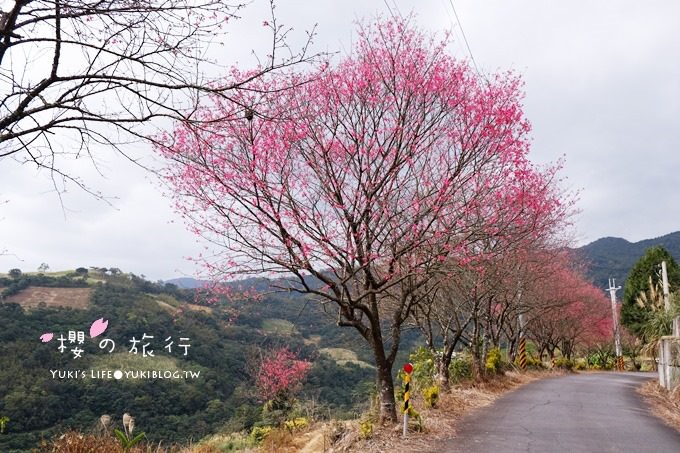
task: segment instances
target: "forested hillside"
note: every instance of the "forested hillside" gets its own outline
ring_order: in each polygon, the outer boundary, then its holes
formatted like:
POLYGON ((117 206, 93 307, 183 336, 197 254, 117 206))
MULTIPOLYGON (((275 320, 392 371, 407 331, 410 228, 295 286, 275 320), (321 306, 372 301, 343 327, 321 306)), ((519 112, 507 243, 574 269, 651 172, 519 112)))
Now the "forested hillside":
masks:
POLYGON ((601 288, 607 288, 608 278, 615 278, 618 285, 622 285, 635 262, 640 259, 648 248, 659 245, 664 247, 676 260, 680 259, 680 232, 675 232, 664 236, 632 243, 622 238, 607 237, 599 239, 578 249, 577 250, 589 265, 588 273, 594 284, 601 288))
POLYGON ((180 289, 171 284, 155 284, 130 274, 92 274, 74 275, 57 277, 32 275, 0 278, 0 291, 3 295, 0 311, 0 415, 10 418, 0 439, 0 451, 28 451, 41 440, 70 428, 89 433, 97 427, 101 416, 108 413, 115 422, 125 413, 133 414, 139 431, 144 431, 150 441, 187 442, 218 431, 229 432, 247 429, 263 421, 262 402, 253 385, 253 375, 259 359, 271 349, 287 347, 303 360, 311 362, 312 366, 300 391, 299 401, 312 402, 302 409, 317 418, 330 415, 339 418, 351 416, 364 409, 372 389, 374 371, 362 359, 366 353, 353 348, 356 333, 347 329, 329 328, 331 321, 313 304, 306 304, 302 298, 269 296, 258 302, 242 302, 236 305, 204 304, 193 291, 180 289), (91 297, 84 308, 60 308, 42 303, 25 309, 26 294, 37 288, 49 288, 53 301, 67 306, 70 302, 60 297, 60 290, 68 287, 91 288, 91 297), (105 374, 117 369, 181 373, 179 379, 125 378, 117 379, 105 374), (108 328, 101 337, 89 338, 88 330, 93 322, 101 317, 108 321, 108 328), (84 331, 85 341, 80 345, 68 341, 69 332, 84 331), (146 334, 148 339, 137 344, 138 354, 129 353, 133 339, 140 340, 146 334), (143 357, 142 347, 147 342, 154 356, 143 357), (42 343, 39 338, 48 332, 55 336, 50 342, 42 343), (115 346, 110 353, 109 342, 101 348, 103 339, 114 340, 115 346), (58 351, 60 334, 65 338, 63 352, 58 351), (200 373, 197 378, 185 377, 184 372, 200 373), (73 350, 77 347, 84 350, 77 359, 73 350), (184 356, 180 343, 188 345, 184 356), (166 346, 174 340, 174 349, 166 346))

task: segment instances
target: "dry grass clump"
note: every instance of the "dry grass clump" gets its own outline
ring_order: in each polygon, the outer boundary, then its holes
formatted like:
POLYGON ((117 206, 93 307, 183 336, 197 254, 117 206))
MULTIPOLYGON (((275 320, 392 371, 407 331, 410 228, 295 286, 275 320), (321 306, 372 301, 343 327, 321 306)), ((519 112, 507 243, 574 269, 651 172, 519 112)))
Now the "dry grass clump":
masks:
POLYGON ((657 380, 650 380, 641 386, 637 390, 644 398, 649 405, 653 414, 660 418, 667 424, 679 430, 680 430, 680 387, 676 387, 673 391, 669 392, 659 384, 657 380))
MULTIPOLYGON (((123 453, 124 451, 119 441, 115 437, 81 433, 74 431, 68 431, 49 441, 42 441, 36 450, 36 453, 123 453)), ((189 446, 169 445, 164 445, 160 444, 156 445, 145 444, 143 445, 137 445, 126 451, 129 453, 222 453, 223 450, 211 445, 198 444, 189 446)))
POLYGON ((223 450, 211 445, 198 444, 194 446, 185 448, 179 451, 179 453, 221 453, 225 450, 223 450))
MULTIPOLYGON (((119 442, 112 437, 101 437, 93 435, 88 435, 73 431, 69 431, 59 436, 51 441, 42 441, 37 452, 44 453, 120 453, 122 449, 119 442)), ((140 453, 144 450, 133 449, 130 452, 140 453)))
POLYGON ((298 451, 298 449, 295 445, 293 435, 285 429, 274 429, 266 436, 259 448, 259 451, 264 452, 285 453, 298 451))

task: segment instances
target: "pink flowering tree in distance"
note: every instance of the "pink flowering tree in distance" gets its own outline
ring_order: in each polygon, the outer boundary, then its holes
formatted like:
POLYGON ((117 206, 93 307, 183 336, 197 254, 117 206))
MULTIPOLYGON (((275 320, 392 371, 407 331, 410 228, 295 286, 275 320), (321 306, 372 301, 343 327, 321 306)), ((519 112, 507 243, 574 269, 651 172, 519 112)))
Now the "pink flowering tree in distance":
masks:
POLYGON ((290 396, 299 386, 308 373, 311 367, 311 362, 299 359, 298 356, 287 348, 281 348, 272 351, 263 357, 255 373, 255 382, 259 395, 263 400, 268 401, 278 397, 285 398, 290 396))
POLYGON ((321 302, 331 302, 337 310, 337 325, 355 328, 371 349, 375 363, 381 421, 397 421, 392 370, 399 345, 402 326, 421 299, 419 290, 430 282, 435 270, 453 256, 462 262, 476 241, 496 235, 497 217, 491 207, 522 196, 526 203, 510 203, 519 210, 502 214, 522 219, 522 205, 543 203, 539 193, 534 201, 517 185, 538 175, 527 158, 529 123, 522 117, 520 81, 510 73, 484 78, 446 52, 447 38, 440 41, 415 29, 411 18, 387 20, 361 26, 353 52, 334 65, 326 64, 314 74, 282 73, 254 79, 229 102, 220 97, 200 111, 200 124, 179 123, 173 132, 159 138, 165 144, 158 148, 169 163, 166 175, 172 186, 177 206, 194 232, 215 244, 210 257, 201 257, 212 277, 225 280, 247 275, 278 276, 288 290, 309 294, 321 302), (243 104, 250 110, 243 116, 243 104))
POLYGON ((536 344, 540 358, 546 353, 550 359, 555 358, 555 352, 559 349, 563 356, 570 360, 577 346, 585 349, 598 344, 612 344, 612 318, 609 301, 604 291, 592 285, 578 267, 560 264, 553 271, 550 279, 537 279, 533 282, 534 288, 530 290, 529 299, 540 308, 531 312, 528 322, 528 335, 536 344))
POLYGON ((521 293, 526 292, 529 282, 545 279, 548 270, 554 267, 552 261, 568 260, 567 256, 559 251, 561 246, 568 242, 565 235, 572 207, 571 197, 566 197, 562 203, 562 194, 553 187, 556 168, 540 173, 532 173, 529 178, 518 182, 523 187, 520 191, 508 180, 505 197, 496 197, 497 205, 491 199, 475 213, 468 209, 469 222, 481 224, 491 220, 491 224, 485 228, 486 234, 471 240, 462 252, 452 256, 438 268, 435 276, 422 289, 421 302, 411 310, 412 321, 423 334, 427 346, 434 356, 438 382, 445 389, 449 384, 449 368, 454 352, 461 342, 469 345, 473 361, 473 373, 476 378, 484 378, 487 351, 492 347, 500 347, 502 342, 508 345, 508 353, 512 358, 518 339, 518 318, 520 314, 542 310, 543 306, 533 303, 528 305, 521 293))

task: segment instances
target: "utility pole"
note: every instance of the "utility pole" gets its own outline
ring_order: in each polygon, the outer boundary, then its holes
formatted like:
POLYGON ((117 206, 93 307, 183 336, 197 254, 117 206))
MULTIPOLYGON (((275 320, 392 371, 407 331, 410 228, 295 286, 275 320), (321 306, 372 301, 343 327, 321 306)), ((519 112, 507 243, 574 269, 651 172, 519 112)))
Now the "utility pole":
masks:
POLYGON ((616 299, 616 291, 622 288, 615 286, 615 279, 609 278, 609 286, 608 290, 610 294, 613 320, 614 337, 615 345, 617 371, 624 371, 624 365, 620 335, 620 331, 618 317, 618 313, 616 299))
MULTIPOLYGON (((661 266, 661 273, 663 289, 664 307, 666 313, 671 312, 671 304, 669 290, 669 284, 667 270, 667 265, 666 261, 662 261, 661 266)), ((680 326, 677 317, 673 319, 671 335, 676 336, 680 336, 680 326)))
POLYGON ((663 293, 665 312, 669 312, 671 309, 670 299, 669 292, 669 285, 667 271, 667 266, 666 261, 662 261, 661 265, 661 269, 663 289, 663 293))

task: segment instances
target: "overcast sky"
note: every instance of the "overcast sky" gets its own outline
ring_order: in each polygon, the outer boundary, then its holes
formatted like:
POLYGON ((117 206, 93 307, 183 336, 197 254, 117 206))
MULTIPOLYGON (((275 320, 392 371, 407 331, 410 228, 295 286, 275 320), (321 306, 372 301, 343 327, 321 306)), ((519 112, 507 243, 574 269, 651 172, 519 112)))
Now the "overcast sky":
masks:
MULTIPOLYGON (((381 14, 416 12, 419 26, 432 31, 452 30, 455 39, 449 50, 457 57, 471 59, 461 33, 461 25, 478 68, 484 73, 513 69, 525 80, 525 113, 533 125, 532 160, 544 164, 565 157, 566 188, 580 191, 580 213, 575 222, 579 246, 604 236, 615 236, 634 241, 660 236, 680 229, 680 105, 680 1, 579 1, 559 2, 499 0, 453 0, 460 23, 456 20, 450 0, 402 1, 384 0, 279 0, 277 9, 278 19, 295 28, 296 36, 318 23, 315 51, 346 52, 351 48, 355 20, 381 14)), ((201 252, 201 245, 179 222, 152 176, 104 150, 100 156, 103 178, 82 160, 68 167, 112 199, 110 204, 95 200, 73 186, 62 196, 66 210, 50 187, 48 176, 6 158, 0 160, 0 252, 0 273, 15 267, 34 272, 43 261, 54 271, 82 266, 116 267, 156 280, 197 274, 187 257, 201 252)), ((219 51, 223 63, 237 62, 245 68, 253 65, 250 49, 264 56, 268 51, 261 21, 268 19, 267 0, 256 0, 243 12, 241 21, 231 24, 227 45, 219 51)), ((147 151, 139 144, 135 151, 143 156, 147 151)))

